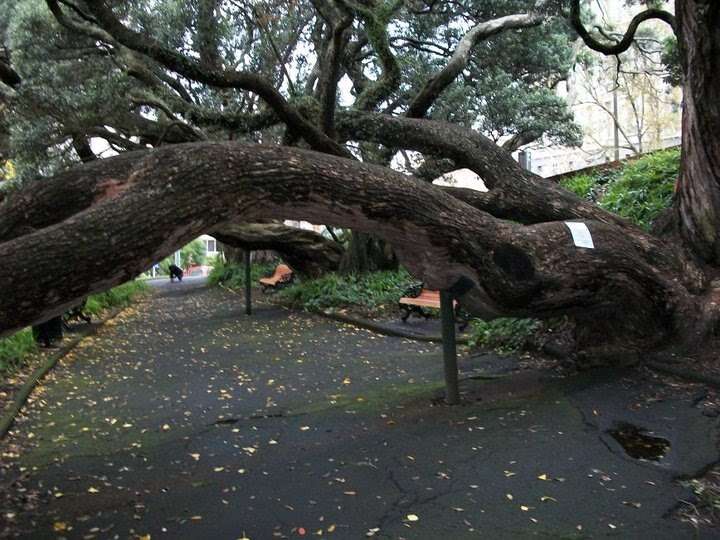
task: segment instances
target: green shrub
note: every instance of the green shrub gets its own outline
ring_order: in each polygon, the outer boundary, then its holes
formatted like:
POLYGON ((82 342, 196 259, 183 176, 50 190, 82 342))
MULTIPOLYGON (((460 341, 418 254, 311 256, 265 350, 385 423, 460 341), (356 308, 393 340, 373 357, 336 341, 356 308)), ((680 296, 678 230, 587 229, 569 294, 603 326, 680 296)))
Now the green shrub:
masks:
POLYGON ((534 319, 500 318, 489 321, 478 319, 472 319, 470 323, 470 335, 469 344, 473 347, 480 347, 506 354, 517 352, 522 348, 528 338, 540 328, 540 322, 534 319))
POLYGON ((653 221, 663 210, 671 205, 675 181, 678 177, 680 164, 680 149, 670 149, 656 152, 628 162, 622 169, 600 171, 591 175, 581 174, 562 180, 561 185, 579 196, 591 201, 598 201, 602 208, 626 218, 644 228, 649 229, 653 221))
POLYGON ((27 355, 36 350, 36 344, 30 329, 24 329, 8 337, 0 339, 0 374, 8 374, 13 372, 20 366, 27 355))
POLYGON ((595 190, 597 186, 597 177, 592 175, 585 174, 582 174, 562 180, 561 185, 566 189, 574 193, 580 197, 589 200, 595 200, 594 197, 595 190))
POLYGON ((654 219, 659 215, 661 211, 669 207, 672 201, 674 186, 679 173, 680 161, 680 149, 671 149, 650 154, 632 162, 623 168, 621 175, 609 185, 607 190, 600 203, 602 207, 630 220, 644 228, 649 229, 654 219))
MULTIPOLYGON (((209 284, 214 285, 221 285, 234 289, 244 288, 245 284, 245 268, 243 263, 225 262, 218 258, 215 261, 212 269, 208 277, 209 284)), ((274 262, 265 262, 261 263, 251 263, 251 281, 253 285, 257 284, 259 279, 266 276, 272 275, 278 264, 274 262)))
POLYGON ((342 275, 331 273, 319 278, 294 284, 280 292, 281 297, 296 307, 303 308, 311 311, 332 308, 341 308, 354 306, 373 311, 386 306, 395 305, 409 285, 414 281, 411 275, 405 270, 375 272, 358 275, 342 275))

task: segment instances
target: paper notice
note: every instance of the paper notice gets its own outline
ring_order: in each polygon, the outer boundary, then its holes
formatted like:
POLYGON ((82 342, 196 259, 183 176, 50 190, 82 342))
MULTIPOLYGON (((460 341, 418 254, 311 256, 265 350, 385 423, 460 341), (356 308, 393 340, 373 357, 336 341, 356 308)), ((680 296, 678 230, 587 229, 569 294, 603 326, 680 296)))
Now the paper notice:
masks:
POLYGON ((591 234, 586 224, 578 222, 565 222, 571 233, 574 243, 577 247, 594 249, 594 246, 591 234))

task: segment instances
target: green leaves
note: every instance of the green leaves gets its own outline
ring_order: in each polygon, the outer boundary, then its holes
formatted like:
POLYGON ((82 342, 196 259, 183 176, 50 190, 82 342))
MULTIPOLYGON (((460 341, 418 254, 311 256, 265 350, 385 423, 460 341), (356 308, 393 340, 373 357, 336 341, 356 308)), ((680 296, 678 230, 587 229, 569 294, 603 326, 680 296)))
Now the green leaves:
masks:
POLYGON ((655 152, 628 163, 619 171, 601 171, 597 173, 578 175, 562 181, 562 186, 580 196, 592 201, 598 200, 601 207, 628 219, 649 231, 654 219, 671 204, 674 191, 674 186, 679 174, 680 160, 680 148, 667 150, 655 152))
POLYGON ((281 296, 287 299, 293 304, 311 311, 333 307, 345 307, 353 305, 373 310, 385 305, 390 305, 394 309, 403 292, 412 281, 412 277, 403 269, 397 272, 391 271, 374 272, 360 275, 351 275, 328 274, 318 279, 303 282, 292 286, 280 292, 281 296))

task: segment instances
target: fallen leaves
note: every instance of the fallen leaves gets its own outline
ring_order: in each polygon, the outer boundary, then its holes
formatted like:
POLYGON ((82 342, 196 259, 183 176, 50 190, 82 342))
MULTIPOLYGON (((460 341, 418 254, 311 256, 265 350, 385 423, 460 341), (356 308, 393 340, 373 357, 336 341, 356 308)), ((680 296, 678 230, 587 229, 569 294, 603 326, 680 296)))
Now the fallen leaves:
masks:
POLYGON ((406 516, 406 520, 410 522, 415 522, 419 521, 419 517, 415 514, 409 514, 406 516))

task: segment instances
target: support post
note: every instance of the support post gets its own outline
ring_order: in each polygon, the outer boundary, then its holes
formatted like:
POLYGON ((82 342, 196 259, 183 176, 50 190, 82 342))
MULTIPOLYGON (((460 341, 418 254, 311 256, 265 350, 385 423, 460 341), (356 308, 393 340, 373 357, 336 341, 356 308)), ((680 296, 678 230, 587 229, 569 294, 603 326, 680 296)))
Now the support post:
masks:
POLYGON ((246 306, 245 311, 247 315, 251 315, 252 311, 251 285, 251 251, 246 249, 244 253, 245 271, 245 300, 246 306))
POLYGON ((457 405, 460 401, 458 379, 458 375, 455 332, 455 319, 453 301, 453 295, 448 291, 440 290, 442 333, 444 367, 446 386, 446 402, 450 405, 457 405))

